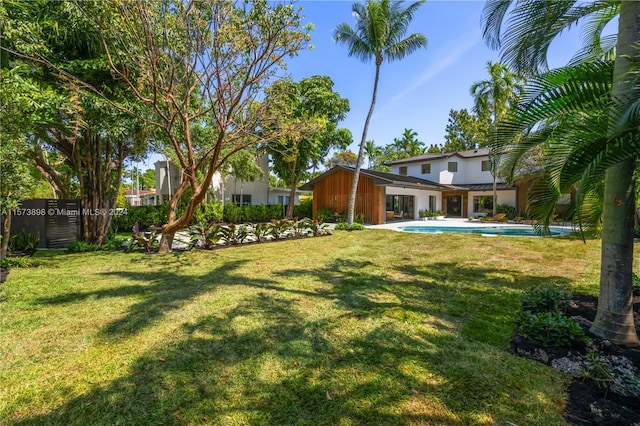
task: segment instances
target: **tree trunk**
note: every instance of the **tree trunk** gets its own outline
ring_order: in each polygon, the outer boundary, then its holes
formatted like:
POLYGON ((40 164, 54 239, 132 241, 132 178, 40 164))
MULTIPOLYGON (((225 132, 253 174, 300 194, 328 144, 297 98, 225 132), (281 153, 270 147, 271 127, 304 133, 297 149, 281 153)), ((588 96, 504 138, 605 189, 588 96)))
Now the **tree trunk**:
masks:
POLYGON ((287 206, 285 218, 288 219, 292 219, 293 217, 294 208, 295 200, 295 195, 297 184, 296 180, 294 178, 294 180, 291 184, 290 194, 290 198, 289 202, 287 206))
POLYGON ((376 67, 373 91, 371 105, 366 119, 360 144, 356 167, 354 173, 351 191, 349 199, 348 210, 348 214, 347 218, 349 226, 353 226, 357 190, 360 172, 362 166, 365 146, 369 123, 373 113, 376 101, 380 66, 383 58, 379 57, 376 60, 376 67))
POLYGON ((2 223, 2 240, 0 244, 0 259, 4 259, 6 257, 10 235, 11 217, 11 213, 9 209, 7 209, 6 214, 2 223))
MULTIPOLYGON (((635 205, 635 159, 628 159, 607 169, 605 179, 603 210, 601 265, 600 288, 597 313, 591 332, 616 344, 635 346, 640 344, 634 325, 632 294, 633 236, 635 205)), ((630 57, 637 57, 638 53, 633 44, 640 39, 640 2, 623 2, 620 7, 619 25, 612 95, 615 99, 622 99, 629 92, 631 85, 626 75, 632 64, 630 57)))

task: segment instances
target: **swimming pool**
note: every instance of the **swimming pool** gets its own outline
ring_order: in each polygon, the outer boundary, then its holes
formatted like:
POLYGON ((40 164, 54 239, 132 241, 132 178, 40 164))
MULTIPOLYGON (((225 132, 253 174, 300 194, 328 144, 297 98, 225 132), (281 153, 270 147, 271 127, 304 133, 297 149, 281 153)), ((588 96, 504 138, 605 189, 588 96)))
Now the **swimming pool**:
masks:
MULTIPOLYGON (((493 226, 490 225, 486 226, 461 227, 455 226, 402 226, 397 228, 403 232, 424 233, 445 233, 449 232, 460 233, 470 233, 488 235, 524 236, 541 236, 535 233, 535 228, 528 226, 493 226)), ((552 227, 550 229, 550 236, 556 236, 565 235, 572 232, 572 228, 562 227, 552 227)))

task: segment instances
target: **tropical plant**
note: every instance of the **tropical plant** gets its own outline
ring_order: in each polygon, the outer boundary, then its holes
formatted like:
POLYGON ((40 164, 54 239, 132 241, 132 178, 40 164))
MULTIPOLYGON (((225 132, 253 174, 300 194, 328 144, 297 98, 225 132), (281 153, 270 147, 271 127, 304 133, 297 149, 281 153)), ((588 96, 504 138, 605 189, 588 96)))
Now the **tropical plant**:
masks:
POLYGON ((543 346, 554 347, 571 347, 587 343, 589 340, 581 326, 574 320, 565 316, 559 312, 550 312, 532 313, 528 311, 522 311, 517 321, 518 327, 518 332, 525 338, 539 341, 543 346))
MULTIPOLYGON (((519 101, 523 93, 523 83, 522 79, 510 71, 505 65, 489 61, 486 66, 490 78, 475 83, 470 87, 471 94, 474 98, 474 111, 481 117, 491 117, 492 123, 492 137, 489 139, 494 141, 497 136, 498 122, 504 118, 508 111, 515 107, 519 101)), ((493 215, 495 216, 497 212, 496 208, 497 204, 497 178, 499 158, 491 152, 489 157, 491 165, 491 172, 493 179, 493 215)))
POLYGON ((369 0, 365 3, 354 3, 351 8, 356 21, 356 27, 352 29, 347 23, 342 23, 334 30, 333 37, 335 41, 346 45, 349 50, 349 56, 355 56, 364 62, 368 62, 373 58, 375 63, 375 73, 372 98, 370 108, 366 118, 360 143, 357 163, 353 178, 348 207, 347 219, 349 224, 353 224, 355 204, 358 182, 363 160, 366 138, 369 124, 375 107, 380 70, 383 60, 389 62, 400 59, 427 45, 427 38, 422 34, 412 34, 404 38, 415 13, 425 0, 417 1, 405 8, 402 2, 393 2, 389 0, 369 0))
MULTIPOLYGON (((538 202, 549 211, 560 193, 573 183, 578 185, 577 210, 588 211, 601 203, 602 243, 600 286, 597 315, 591 330, 594 334, 618 344, 640 345, 635 329, 632 306, 632 288, 635 164, 640 148, 637 119, 639 110, 637 69, 634 65, 640 57, 636 42, 640 39, 640 2, 596 1, 535 2, 525 1, 508 2, 493 0, 486 3, 484 11, 484 37, 492 47, 502 49, 502 59, 522 73, 530 74, 547 69, 546 57, 549 45, 563 31, 584 21, 586 46, 577 54, 571 66, 535 77, 532 83, 532 93, 509 121, 506 133, 501 135, 497 150, 517 141, 514 156, 526 152, 533 146, 542 145, 546 151, 544 169, 546 179, 540 181, 548 197, 538 202), (618 16, 618 32, 612 37, 602 37, 606 24, 618 16), (506 30, 501 29, 505 18, 508 24, 506 30), (615 43, 615 57, 612 50, 615 43)), ((542 218, 547 225, 552 215, 548 213, 542 218)))
POLYGON ((269 228, 270 234, 276 241, 280 239, 285 238, 292 226, 292 221, 285 219, 281 219, 277 220, 275 219, 271 221, 271 227, 269 228))

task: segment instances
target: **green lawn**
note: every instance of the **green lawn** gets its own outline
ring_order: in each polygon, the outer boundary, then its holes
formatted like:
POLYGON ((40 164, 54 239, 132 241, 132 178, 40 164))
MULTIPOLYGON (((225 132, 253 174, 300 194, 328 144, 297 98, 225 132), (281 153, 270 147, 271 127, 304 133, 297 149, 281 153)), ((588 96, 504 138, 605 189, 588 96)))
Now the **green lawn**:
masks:
POLYGON ((166 255, 111 253, 68 254, 51 251, 37 253, 38 268, 12 270, 2 290, 0 351, 0 417, 6 424, 247 425, 370 425, 489 424, 544 425, 561 424, 567 377, 543 365, 510 355, 507 349, 523 290, 536 286, 557 285, 596 294, 599 269, 599 242, 548 238, 488 237, 452 234, 426 235, 369 230, 358 232, 335 232, 333 236, 166 255))

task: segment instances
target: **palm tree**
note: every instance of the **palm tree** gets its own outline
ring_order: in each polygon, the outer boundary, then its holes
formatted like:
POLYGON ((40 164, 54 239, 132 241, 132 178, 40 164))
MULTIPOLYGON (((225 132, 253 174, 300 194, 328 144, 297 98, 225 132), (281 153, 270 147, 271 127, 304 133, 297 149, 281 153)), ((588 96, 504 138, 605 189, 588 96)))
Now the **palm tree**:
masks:
POLYGON ((368 169, 372 169, 374 159, 380 154, 380 148, 376 146, 373 140, 369 140, 365 142, 364 152, 368 159, 368 169))
POLYGON ((359 176, 363 161, 365 144, 369 123, 375 107, 379 77, 380 67, 385 60, 389 62, 400 59, 427 45, 427 38, 422 34, 412 34, 404 38, 415 13, 424 0, 420 0, 405 8, 402 2, 392 2, 388 0, 369 0, 365 3, 354 3, 351 9, 356 20, 355 29, 344 23, 338 25, 333 34, 334 41, 344 43, 349 48, 349 56, 355 56, 365 63, 374 58, 375 64, 375 74, 372 99, 369 111, 365 121, 348 206, 348 223, 350 227, 353 223, 356 195, 359 176))
MULTIPOLYGON (((512 72, 504 65, 500 63, 493 63, 489 61, 486 66, 490 78, 472 84, 470 91, 474 99, 474 110, 478 116, 489 116, 492 120, 492 138, 494 141, 497 134, 498 123, 505 115, 505 114, 517 104, 523 92, 523 83, 521 78, 512 72)), ((498 158, 493 155, 490 156, 491 166, 491 172, 493 179, 493 215, 495 216, 497 212, 497 172, 498 158)))
MULTIPOLYGON (((599 176, 603 179, 602 216, 602 241, 600 287, 597 315, 591 330, 595 334, 619 344, 632 345, 640 344, 634 325, 632 303, 633 230, 635 207, 634 189, 636 156, 640 151, 638 129, 637 75, 633 71, 640 55, 637 44, 640 39, 640 2, 635 1, 545 2, 517 1, 513 4, 499 0, 489 0, 482 14, 486 21, 483 29, 485 38, 493 48, 501 48, 503 60, 521 72, 532 73, 546 69, 546 54, 550 44, 562 31, 582 21, 592 36, 591 41, 578 56, 581 61, 614 57, 606 106, 594 136, 585 124, 574 117, 573 128, 582 129, 580 136, 601 142, 598 150, 583 150, 580 155, 588 158, 591 171, 582 179, 592 183, 598 176, 598 170, 605 169, 599 176), (612 44, 603 43, 602 30, 617 14, 619 19, 615 55, 611 53, 612 44), (503 31, 502 24, 507 16, 507 28, 503 31)), ((565 87, 566 99, 574 99, 581 89, 575 82, 567 81, 565 87)), ((571 142, 567 140, 558 147, 565 151, 571 150, 571 142)), ((533 104, 541 111, 548 106, 543 103, 533 104)), ((586 81, 594 85, 596 81, 594 77, 586 81)), ((563 94, 555 91, 555 97, 563 94)), ((564 108, 558 102, 559 110, 564 108)), ((571 124, 571 117, 565 117, 571 124)))

